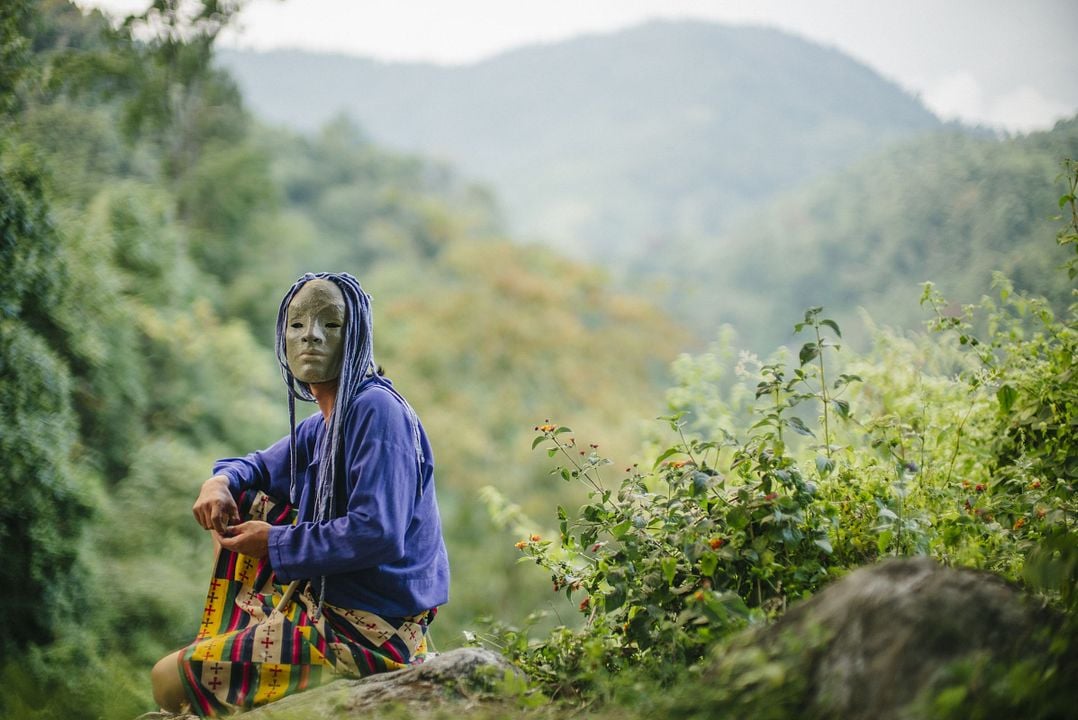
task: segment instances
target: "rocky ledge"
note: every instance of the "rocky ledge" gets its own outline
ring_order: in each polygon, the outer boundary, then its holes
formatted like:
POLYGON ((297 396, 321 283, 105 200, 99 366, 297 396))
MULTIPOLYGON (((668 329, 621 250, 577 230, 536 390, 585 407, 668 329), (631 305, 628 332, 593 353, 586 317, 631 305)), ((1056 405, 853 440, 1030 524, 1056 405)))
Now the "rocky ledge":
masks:
MULTIPOLYGON (((337 680, 321 687, 291 696, 243 714, 244 720, 296 720, 314 718, 366 718, 375 716, 374 710, 396 705, 408 716, 407 708, 420 706, 431 709, 449 701, 458 702, 460 713, 466 713, 468 708, 509 673, 519 672, 500 655, 489 650, 469 647, 456 649, 430 656, 424 663, 401 670, 362 678, 337 680)), ((137 720, 198 720, 196 715, 174 715, 167 713, 147 713, 137 720)))

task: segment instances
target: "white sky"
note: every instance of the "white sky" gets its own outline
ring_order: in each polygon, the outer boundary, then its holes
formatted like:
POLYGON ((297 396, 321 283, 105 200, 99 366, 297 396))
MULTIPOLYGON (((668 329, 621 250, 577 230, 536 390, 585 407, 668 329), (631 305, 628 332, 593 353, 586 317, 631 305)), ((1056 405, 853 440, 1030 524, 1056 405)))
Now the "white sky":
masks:
MULTIPOLYGON (((288 48, 341 52, 391 61, 428 61, 451 64, 475 62, 516 46, 555 41, 585 33, 608 32, 656 18, 696 18, 728 23, 772 26, 840 49, 917 95, 943 119, 955 118, 1014 131, 1042 129, 1078 112, 1078 3, 1073 0, 361 0, 250 0, 240 14, 237 28, 221 38, 224 45, 261 49, 288 48)), ((147 6, 146 0, 78 0, 79 4, 132 10, 147 6)))

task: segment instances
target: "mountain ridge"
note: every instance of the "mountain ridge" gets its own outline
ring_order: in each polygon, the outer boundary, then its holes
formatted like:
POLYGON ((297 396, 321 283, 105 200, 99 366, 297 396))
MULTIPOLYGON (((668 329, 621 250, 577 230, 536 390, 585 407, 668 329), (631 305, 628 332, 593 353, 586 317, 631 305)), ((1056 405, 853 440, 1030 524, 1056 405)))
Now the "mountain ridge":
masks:
POLYGON ((744 211, 803 181, 885 147, 888 143, 940 127, 940 121, 898 85, 838 51, 777 30, 691 21, 654 21, 616 32, 518 48, 468 65, 440 66, 427 63, 393 63, 290 51, 263 53, 222 51, 221 63, 233 73, 254 111, 269 121, 311 131, 341 111, 353 117, 377 143, 445 159, 492 187, 502 199, 513 235, 548 242, 561 249, 614 267, 656 237, 718 234, 744 211))

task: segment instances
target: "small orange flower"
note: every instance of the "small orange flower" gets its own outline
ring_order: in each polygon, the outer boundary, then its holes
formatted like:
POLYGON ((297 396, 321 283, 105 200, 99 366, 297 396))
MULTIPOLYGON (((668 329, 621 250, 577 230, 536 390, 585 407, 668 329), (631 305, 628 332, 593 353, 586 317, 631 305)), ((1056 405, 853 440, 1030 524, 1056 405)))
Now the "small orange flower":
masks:
POLYGON ((1022 528, 1026 523, 1026 519, 1023 517, 1019 517, 1015 522, 1013 528, 1014 530, 1018 530, 1022 528))
POLYGON ((691 462, 690 460, 686 459, 681 459, 683 460, 670 461, 668 466, 674 469, 678 469, 682 468, 691 462))
POLYGON ((537 534, 532 534, 530 537, 530 541, 533 542, 538 542, 542 540, 541 536, 537 534))
POLYGON ((708 543, 712 550, 716 550, 720 548, 724 545, 725 541, 722 537, 715 537, 710 539, 708 543))
POLYGON ((1034 480, 1034 481, 1030 483, 1029 488, 1032 489, 1039 489, 1041 486, 1041 482, 1038 480, 1034 480))
POLYGON ((553 432, 556 428, 556 426, 552 424, 544 424, 537 427, 537 429, 545 433, 553 432))
POLYGON ((586 597, 580 602, 579 608, 581 612, 586 612, 590 605, 590 597, 586 597))
POLYGON ((977 483, 974 489, 975 489, 976 492, 981 493, 979 492, 984 492, 986 488, 985 484, 981 483, 977 483))
POLYGON ((693 599, 698 602, 704 600, 705 595, 702 590, 698 590, 693 594, 693 599))
POLYGON ((523 550, 527 545, 527 541, 523 540, 520 541, 516 543, 515 543, 514 547, 519 550, 523 550))

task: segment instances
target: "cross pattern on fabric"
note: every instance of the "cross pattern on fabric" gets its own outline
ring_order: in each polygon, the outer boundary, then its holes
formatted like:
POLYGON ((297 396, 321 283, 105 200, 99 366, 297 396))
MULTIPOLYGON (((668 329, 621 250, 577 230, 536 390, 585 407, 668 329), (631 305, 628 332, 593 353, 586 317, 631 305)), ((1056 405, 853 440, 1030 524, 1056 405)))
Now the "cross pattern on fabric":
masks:
MULTIPOLYGON (((294 599, 281 613, 274 609, 285 588, 275 582, 268 563, 220 549, 206 597, 202 622, 196 640, 181 652, 178 669, 193 710, 202 717, 212 717, 258 706, 340 676, 357 677, 401 668, 423 659, 426 627, 437 611, 431 610, 414 617, 394 619, 359 610, 342 609, 325 602, 322 613, 315 614, 318 603, 307 584, 294 599)), ((282 502, 262 502, 264 493, 244 493, 239 499, 241 517, 248 518, 253 506, 268 517, 291 518, 282 502)))

